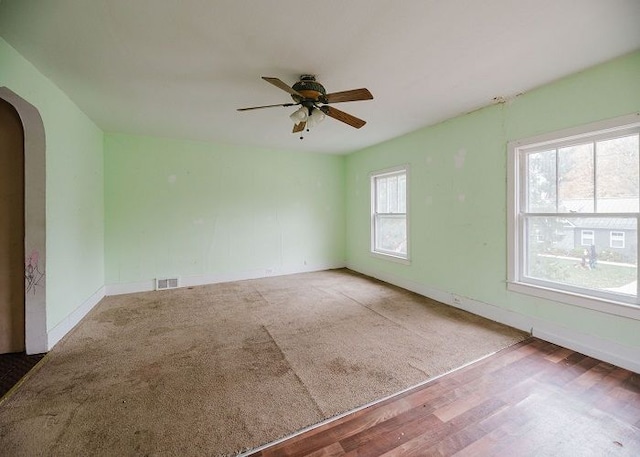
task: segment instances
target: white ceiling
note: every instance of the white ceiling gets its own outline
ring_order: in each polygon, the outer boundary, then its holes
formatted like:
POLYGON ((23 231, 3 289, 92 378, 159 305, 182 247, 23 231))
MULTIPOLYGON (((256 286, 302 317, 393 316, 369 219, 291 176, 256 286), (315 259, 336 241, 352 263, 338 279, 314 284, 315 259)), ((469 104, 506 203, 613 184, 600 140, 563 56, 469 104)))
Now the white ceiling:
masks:
POLYGON ((511 96, 640 48, 640 0, 324 0, 0 0, 0 35, 62 89, 104 131, 204 140, 270 148, 342 153, 372 145, 492 103, 492 98, 511 96), (289 94, 263 81, 259 76, 276 76, 291 85, 304 73, 316 74, 329 93, 367 86, 375 100, 344 103, 335 106, 369 122, 360 131, 329 118, 300 141, 291 131, 290 106, 237 113, 236 108, 290 102, 289 94))

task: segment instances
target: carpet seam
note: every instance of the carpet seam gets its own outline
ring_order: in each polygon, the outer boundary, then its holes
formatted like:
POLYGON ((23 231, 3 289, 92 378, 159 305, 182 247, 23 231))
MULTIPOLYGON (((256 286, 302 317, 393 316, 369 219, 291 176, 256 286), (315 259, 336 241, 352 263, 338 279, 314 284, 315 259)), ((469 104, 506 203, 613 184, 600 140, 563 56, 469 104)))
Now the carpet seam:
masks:
POLYGON ((289 367, 291 371, 307 393, 312 401, 316 409, 319 413, 322 418, 325 414, 321 409, 317 401, 311 393, 308 388, 304 382, 296 372, 291 364, 287 358, 286 355, 273 336, 269 330, 265 325, 262 325, 265 331, 276 346, 289 367))
MULTIPOLYGON (((262 327, 265 331, 271 340, 275 345, 297 380, 298 380, 308 395, 320 416, 322 417, 325 415, 314 397, 306 385, 300 377, 286 356, 286 355, 269 330, 266 325, 262 325, 262 327)), ((257 287, 254 286, 254 290, 258 293, 267 304, 273 305, 260 291, 257 287)))
POLYGON ((342 295, 348 299, 354 301, 354 302, 375 314, 392 323, 398 327, 411 333, 416 336, 423 337, 423 335, 419 332, 418 332, 411 328, 403 325, 401 323, 391 319, 378 311, 370 307, 356 299, 352 297, 341 291, 337 291, 342 295))
POLYGON ((272 441, 239 454, 236 457, 247 457, 255 453, 279 444, 320 427, 347 416, 382 403, 397 396, 402 395, 415 389, 422 387, 443 377, 454 373, 467 367, 477 363, 507 349, 521 344, 529 339, 529 337, 482 356, 476 359, 439 375, 436 375, 416 384, 384 397, 335 415, 329 418, 296 431, 291 434, 272 441))

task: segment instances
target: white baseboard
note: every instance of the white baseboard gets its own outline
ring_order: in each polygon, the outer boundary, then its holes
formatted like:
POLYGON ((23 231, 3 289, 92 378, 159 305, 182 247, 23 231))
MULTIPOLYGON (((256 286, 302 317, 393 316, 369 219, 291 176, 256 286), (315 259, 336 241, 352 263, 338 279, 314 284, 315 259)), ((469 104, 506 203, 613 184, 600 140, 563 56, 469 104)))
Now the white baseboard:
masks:
POLYGON ((547 322, 545 325, 541 325, 533 330, 533 335, 544 340, 576 351, 592 357, 632 371, 636 373, 640 373, 640 349, 627 346, 615 342, 561 327, 547 322))
POLYGON ((153 279, 132 283, 121 283, 109 284, 105 286, 105 296, 119 295, 133 293, 150 291, 155 290, 155 281, 153 279))
MULTIPOLYGON (((184 276, 180 276, 179 287, 188 287, 229 282, 278 276, 301 273, 343 268, 347 267, 343 261, 338 263, 322 264, 308 266, 306 265, 301 268, 264 269, 227 273, 184 276)), ((106 296, 150 291, 155 290, 155 279, 148 280, 132 283, 123 283, 109 284, 105 286, 106 296)))
POLYGON ((544 340, 635 372, 640 374, 640 349, 604 339, 561 326, 552 322, 535 317, 518 313, 490 304, 437 289, 391 274, 370 269, 357 267, 348 264, 347 268, 365 275, 378 279, 440 302, 530 333, 534 336, 544 340))
POLYGON ((77 325, 80 321, 105 295, 105 288, 103 285, 78 307, 60 322, 52 329, 47 331, 47 342, 48 350, 50 350, 71 330, 77 325))

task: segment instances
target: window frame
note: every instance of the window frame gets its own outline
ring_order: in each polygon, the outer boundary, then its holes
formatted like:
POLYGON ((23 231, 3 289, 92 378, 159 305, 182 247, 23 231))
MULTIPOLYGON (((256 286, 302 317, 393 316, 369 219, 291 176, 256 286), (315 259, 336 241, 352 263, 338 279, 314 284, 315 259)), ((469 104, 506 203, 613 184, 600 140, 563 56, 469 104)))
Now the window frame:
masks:
POLYGON ((410 204, 409 186, 410 181, 409 164, 373 171, 369 173, 370 197, 370 254, 371 256, 404 264, 410 264, 410 222, 409 224, 410 204), (376 223, 378 215, 396 217, 404 215, 406 227, 406 255, 396 252, 381 250, 376 248, 376 223), (405 196, 406 200, 404 213, 377 213, 377 188, 376 184, 378 178, 389 177, 395 175, 399 176, 405 174, 405 196))
POLYGON ((626 245, 626 233, 623 231, 616 230, 612 230, 609 234, 609 247, 615 249, 625 249, 626 245), (621 246, 614 246, 614 241, 618 241, 621 242, 621 246), (614 239, 614 235, 621 235, 616 239, 614 239))
POLYGON ((595 230, 583 229, 581 231, 581 246, 590 246, 595 243, 595 230), (585 239, 589 239, 587 243, 585 243, 585 239), (591 234, 588 236, 584 236, 588 233, 591 234))
MULTIPOLYGON (((524 263, 526 259, 525 248, 526 226, 523 208, 526 208, 526 162, 523 157, 535 150, 542 150, 546 147, 560 148, 582 143, 586 140, 603 141, 612 136, 621 136, 625 133, 637 133, 640 129, 640 111, 629 115, 572 128, 508 142, 507 204, 508 209, 507 230, 507 289, 511 291, 571 305, 640 320, 640 280, 635 297, 624 297, 610 293, 591 290, 525 277, 524 263)), ((640 223, 640 213, 621 213, 620 217, 634 217, 640 223)), ((595 218, 604 215, 615 218, 615 214, 601 213, 594 213, 595 218)), ((554 216, 576 216, 573 214, 557 213, 548 213, 554 216)), ((638 243, 637 259, 640 258, 640 243, 638 243)), ((590 213, 578 213, 587 218, 590 213)))

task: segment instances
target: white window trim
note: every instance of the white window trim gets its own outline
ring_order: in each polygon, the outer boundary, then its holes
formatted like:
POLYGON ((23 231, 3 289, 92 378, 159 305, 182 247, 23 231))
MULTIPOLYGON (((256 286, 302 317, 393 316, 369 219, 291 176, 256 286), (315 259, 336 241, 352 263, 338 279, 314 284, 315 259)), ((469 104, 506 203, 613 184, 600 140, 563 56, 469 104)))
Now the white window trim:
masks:
MULTIPOLYGON (((519 148, 542 147, 546 144, 560 145, 558 139, 565 139, 564 143, 570 144, 591 132, 599 132, 603 134, 628 128, 640 128, 640 111, 632 114, 577 127, 535 136, 509 142, 507 146, 507 203, 508 207, 507 216, 507 247, 508 251, 507 270, 507 290, 549 300, 629 318, 640 321, 640 306, 622 301, 613 300, 609 297, 605 298, 564 290, 550 288, 545 284, 525 283, 520 280, 521 269, 520 260, 520 238, 524 238, 522 233, 518 236, 517 230, 524 230, 524 224, 519 223, 519 214, 522 203, 519 177, 520 173, 519 167, 524 165, 517 158, 519 148)), ((640 243, 638 243, 639 257, 640 259, 640 243)))
POLYGON ((581 230, 581 246, 591 246, 595 241, 595 231, 593 230, 581 230), (590 240, 586 243, 585 244, 585 239, 586 239, 590 240), (584 235, 589 234, 589 237, 584 235))
POLYGON ((610 248, 619 249, 624 249, 626 245, 626 233, 623 231, 610 231, 610 248), (614 246, 614 241, 621 241, 622 245, 620 246, 614 246), (614 234, 618 234, 622 236, 614 240, 614 234))
POLYGON ((408 164, 398 166, 374 171, 369 173, 370 201, 370 255, 373 257, 391 261, 402 264, 410 265, 410 217, 410 170, 408 164), (377 250, 375 248, 375 205, 376 201, 375 186, 373 186, 374 178, 387 176, 402 172, 406 175, 406 206, 405 210, 407 243, 407 252, 406 257, 393 252, 394 253, 377 250))

